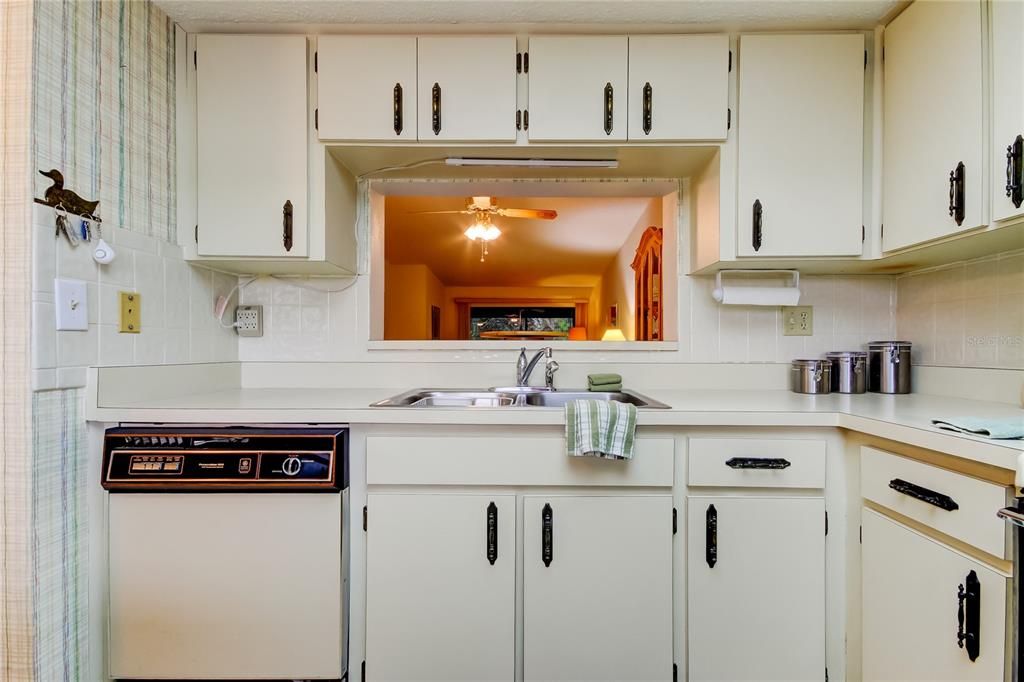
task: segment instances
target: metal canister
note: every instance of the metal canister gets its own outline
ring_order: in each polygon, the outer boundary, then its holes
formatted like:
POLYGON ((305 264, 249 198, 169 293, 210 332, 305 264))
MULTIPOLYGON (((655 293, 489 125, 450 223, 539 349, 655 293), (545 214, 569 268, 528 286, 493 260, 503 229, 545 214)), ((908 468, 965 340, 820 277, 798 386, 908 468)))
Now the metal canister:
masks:
POLYGON ((868 344, 868 391, 889 394, 906 394, 911 392, 911 342, 903 341, 874 341, 868 344))
POLYGON ((825 354, 831 365, 831 388, 832 392, 857 394, 866 392, 867 382, 867 365, 868 353, 861 351, 836 351, 825 354))
POLYGON ((797 359, 792 361, 790 376, 791 390, 798 393, 811 394, 828 394, 831 390, 831 365, 829 361, 824 359, 797 359))

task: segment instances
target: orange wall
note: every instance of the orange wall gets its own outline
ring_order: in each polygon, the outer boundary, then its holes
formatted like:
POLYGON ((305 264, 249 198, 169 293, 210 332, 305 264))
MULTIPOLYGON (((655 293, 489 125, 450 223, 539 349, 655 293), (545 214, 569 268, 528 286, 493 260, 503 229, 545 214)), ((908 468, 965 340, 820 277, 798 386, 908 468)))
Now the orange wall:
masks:
POLYGON ((385 287, 384 340, 418 340, 430 338, 430 309, 433 304, 442 308, 442 327, 446 323, 443 294, 444 288, 442 284, 429 268, 422 264, 404 265, 396 265, 385 263, 385 287))

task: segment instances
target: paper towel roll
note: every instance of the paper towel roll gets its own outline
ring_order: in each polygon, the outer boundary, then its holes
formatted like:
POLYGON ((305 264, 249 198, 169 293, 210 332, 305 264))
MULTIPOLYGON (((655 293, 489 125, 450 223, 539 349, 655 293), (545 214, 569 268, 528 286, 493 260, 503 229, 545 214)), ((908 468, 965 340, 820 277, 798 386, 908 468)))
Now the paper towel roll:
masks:
POLYGON ((781 306, 789 306, 798 304, 800 297, 800 290, 795 287, 762 287, 740 286, 723 286, 714 290, 713 295, 716 301, 728 305, 781 306))

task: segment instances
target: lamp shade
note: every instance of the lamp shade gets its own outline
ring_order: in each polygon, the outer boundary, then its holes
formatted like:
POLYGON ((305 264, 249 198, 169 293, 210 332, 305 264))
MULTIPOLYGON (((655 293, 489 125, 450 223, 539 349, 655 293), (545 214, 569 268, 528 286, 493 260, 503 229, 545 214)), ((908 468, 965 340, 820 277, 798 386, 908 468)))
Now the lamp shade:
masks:
POLYGON ((569 329, 568 339, 575 341, 583 341, 587 340, 587 335, 586 328, 578 326, 579 327, 573 327, 569 329))
POLYGON ((623 333, 620 329, 613 327, 606 329, 603 335, 601 341, 627 341, 623 333))

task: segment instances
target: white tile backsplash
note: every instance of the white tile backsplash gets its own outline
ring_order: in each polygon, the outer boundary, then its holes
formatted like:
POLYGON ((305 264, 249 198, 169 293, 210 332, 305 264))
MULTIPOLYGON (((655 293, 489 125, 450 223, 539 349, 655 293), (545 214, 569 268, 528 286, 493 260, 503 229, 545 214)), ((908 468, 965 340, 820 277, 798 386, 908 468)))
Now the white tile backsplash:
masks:
POLYGON ((238 356, 237 336, 232 329, 219 328, 213 315, 215 296, 228 294, 237 282, 237 277, 188 266, 183 260, 180 247, 149 236, 114 227, 103 227, 103 237, 116 249, 116 259, 108 265, 98 265, 92 258, 93 243, 82 243, 73 248, 63 237, 55 239, 52 210, 37 204, 33 212, 33 342, 32 364, 35 391, 84 386, 88 366, 151 364, 236 360, 238 356), (58 277, 84 280, 88 285, 89 331, 56 331, 53 298, 53 279, 58 277), (136 291, 142 296, 142 331, 138 334, 119 333, 119 291, 136 291))

